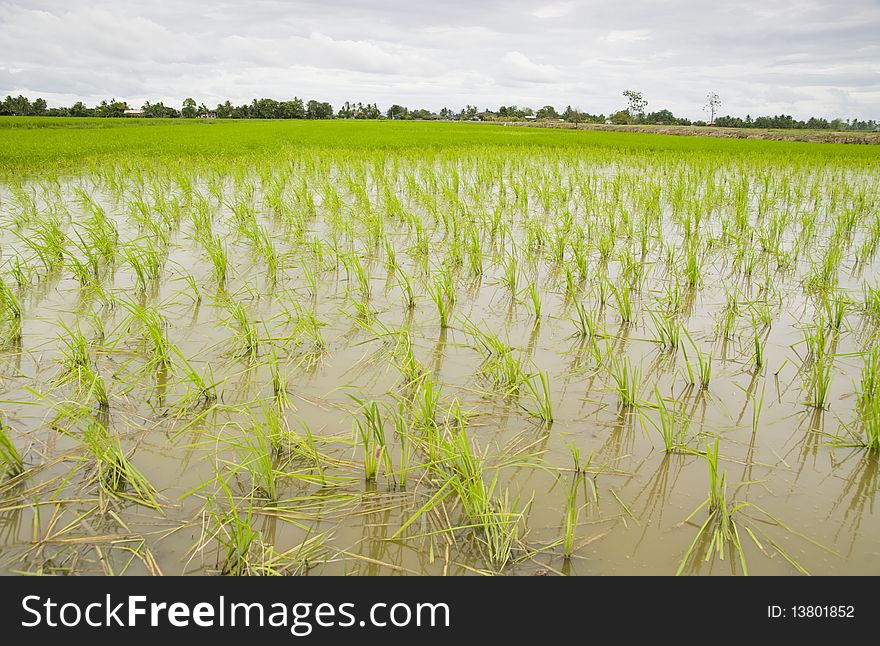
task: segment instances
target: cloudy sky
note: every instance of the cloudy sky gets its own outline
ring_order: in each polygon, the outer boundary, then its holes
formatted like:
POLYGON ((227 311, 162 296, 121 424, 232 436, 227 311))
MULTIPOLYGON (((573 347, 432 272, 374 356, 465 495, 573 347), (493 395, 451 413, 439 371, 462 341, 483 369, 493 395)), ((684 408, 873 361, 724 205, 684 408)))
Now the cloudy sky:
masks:
POLYGON ((116 97, 137 106, 148 99, 178 106, 187 95, 211 105, 228 98, 237 103, 264 96, 280 99, 296 96, 330 101, 335 106, 346 100, 454 110, 468 103, 495 109, 500 104, 574 106, 594 114, 624 108, 623 89, 643 91, 650 111, 667 107, 680 116, 705 118, 701 108, 710 89, 722 96, 722 113, 880 118, 880 0, 753 0, 713 3, 688 0, 589 1, 457 0, 325 0, 321 1, 127 0, 0 0, 0 94, 40 95, 54 105, 116 97))

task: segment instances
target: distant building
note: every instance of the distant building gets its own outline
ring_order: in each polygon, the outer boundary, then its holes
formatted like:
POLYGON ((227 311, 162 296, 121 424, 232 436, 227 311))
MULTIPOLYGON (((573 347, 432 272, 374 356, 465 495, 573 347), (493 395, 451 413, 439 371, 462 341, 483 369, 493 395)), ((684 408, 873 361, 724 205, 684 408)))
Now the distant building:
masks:
POLYGON ((143 117, 145 113, 143 109, 135 108, 126 108, 124 111, 124 116, 135 117, 143 117))
POLYGON ((216 112, 210 111, 209 112, 200 114, 199 113, 198 118, 207 119, 214 119, 218 118, 216 112))
POLYGON ((533 121, 537 119, 537 116, 535 115, 525 115, 524 118, 526 120, 533 121))

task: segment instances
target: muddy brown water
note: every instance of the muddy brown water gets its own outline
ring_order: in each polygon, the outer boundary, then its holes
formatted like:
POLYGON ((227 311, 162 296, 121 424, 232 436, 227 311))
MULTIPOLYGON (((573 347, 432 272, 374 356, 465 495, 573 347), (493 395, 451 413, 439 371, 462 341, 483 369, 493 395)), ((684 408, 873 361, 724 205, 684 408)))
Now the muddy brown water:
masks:
MULTIPOLYGON (((742 533, 749 574, 796 574, 791 558, 812 574, 880 574, 877 456, 861 447, 840 446, 833 438, 861 437, 856 398, 864 353, 874 342, 873 325, 862 309, 862 288, 876 279, 877 263, 855 264, 854 255, 869 219, 877 217, 876 169, 791 168, 800 198, 779 189, 760 207, 761 168, 729 170, 750 180, 749 217, 754 224, 763 208, 793 213, 781 245, 792 250, 799 234, 797 213, 818 209, 816 235, 791 268, 779 271, 775 260, 757 251, 757 268, 751 280, 732 271, 733 248, 721 243, 721 217, 731 211, 730 184, 717 180, 721 198, 707 209, 701 235, 717 242, 703 253, 702 281, 680 319, 696 345, 714 358, 708 390, 688 385, 686 362, 696 360, 690 340, 672 354, 657 347, 653 317, 673 273, 661 242, 684 249, 664 180, 689 170, 692 191, 707 191, 705 178, 685 161, 640 159, 626 183, 613 187, 626 166, 575 159, 558 166, 540 155, 514 165, 560 189, 580 172, 594 180, 553 196, 546 210, 533 185, 525 208, 498 193, 509 173, 499 173, 488 191, 477 180, 478 162, 462 161, 462 202, 483 214, 497 207, 512 231, 505 242, 482 229, 483 276, 469 275, 467 263, 453 269, 456 297, 449 329, 439 329, 437 310, 424 287, 422 260, 412 255, 413 233, 399 219, 386 215, 384 232, 402 268, 413 278, 417 307, 407 313, 383 245, 370 246, 360 229, 347 241, 327 212, 317 178, 311 178, 317 209, 298 240, 264 202, 268 177, 251 176, 256 218, 270 232, 281 262, 276 283, 236 229, 231 208, 217 202, 197 175, 194 188, 208 196, 216 230, 229 246, 231 277, 222 295, 202 247, 192 239, 191 208, 181 188, 168 181, 168 194, 183 210, 155 289, 139 296, 131 266, 119 259, 114 275, 103 279, 107 294, 156 307, 166 317, 168 338, 200 373, 210 366, 220 398, 214 407, 180 405, 190 389, 178 364, 163 372, 150 368, 142 334, 124 307, 103 302, 63 268, 47 275, 21 242, 32 226, 14 224, 19 199, 8 186, 2 193, 3 278, 19 295, 24 311, 21 341, 0 351, 0 412, 28 470, 15 486, 0 489, 0 572, 41 572, 213 574, 223 569, 223 553, 205 510, 228 504, 213 479, 225 473, 241 511, 253 493, 258 505, 248 523, 278 552, 293 549, 311 536, 323 535, 320 548, 298 572, 312 574, 468 574, 491 571, 474 529, 449 529, 469 524, 454 499, 415 520, 400 537, 391 538, 438 490, 417 455, 406 488, 393 484, 381 468, 376 482, 363 481, 363 452, 352 424, 359 408, 349 395, 390 404, 406 392, 387 343, 359 320, 356 281, 329 249, 336 243, 359 257, 370 278, 369 327, 395 329, 409 322, 415 359, 441 388, 441 416, 455 400, 468 415, 467 436, 484 459, 484 476, 522 512, 518 541, 504 574, 674 574, 706 517, 705 509, 691 515, 709 493, 709 475, 703 451, 717 436, 731 503, 748 503, 736 517, 759 536, 762 548, 742 533), (88 401, 70 385, 58 385, 65 327, 87 335, 93 360, 110 388, 108 426, 160 496, 162 511, 101 495, 75 429, 54 421, 62 401, 88 401), (843 184, 856 191, 869 187, 863 218, 838 270, 839 288, 849 299, 842 331, 833 340, 834 363, 827 411, 805 405, 803 326, 816 321, 816 304, 802 282, 820 255, 846 197, 832 203, 831 190, 843 184), (291 404, 282 416, 301 437, 307 423, 327 461, 328 486, 281 475, 275 504, 261 500, 227 442, 259 431, 263 407, 274 405, 268 358, 272 347, 281 359, 291 404), (546 250, 528 249, 524 218, 538 218, 549 233, 563 211, 587 227, 590 274, 578 284, 578 298, 594 309, 606 332, 595 342, 605 357, 626 356, 643 370, 639 407, 622 411, 606 368, 591 350, 593 341, 573 337, 577 313, 566 291, 565 272, 546 250), (617 284, 622 273, 618 251, 636 243, 618 235, 613 255, 603 263, 595 246, 613 196, 634 213, 647 184, 638 177, 656 178, 662 187, 663 237, 653 238, 640 262, 648 273, 639 290, 632 293, 635 322, 624 325, 612 294, 602 306, 597 286, 602 275, 617 284), (524 410, 530 398, 498 394, 479 373, 484 360, 464 322, 490 329, 514 348, 528 372, 547 371, 555 421, 543 425, 524 410), (683 452, 666 454, 657 429, 654 387, 690 421, 683 452), (227 299, 239 300, 257 323, 262 346, 253 360, 237 356, 227 299), (317 352, 306 338, 290 339, 290 309, 298 305, 314 310, 326 348, 317 352), (767 300, 774 319, 766 330, 766 366, 753 368, 752 301, 767 300), (562 556, 566 493, 574 481, 578 511, 572 559, 562 556), (503 256, 514 240, 519 250, 522 274, 516 299, 503 283, 503 256), (736 289, 740 303, 729 339, 718 331, 724 309, 736 289), (17 290, 10 269, 16 250, 35 274, 17 290), (542 317, 537 324, 524 289, 529 277, 541 287, 542 317), (591 460, 586 476, 572 471, 571 444, 591 460), (91 312, 102 319, 107 338, 96 342, 91 312), (317 271, 317 293, 311 293, 304 269, 317 271), (189 273, 199 286, 200 304, 182 277, 189 273), (322 262, 310 251, 316 238, 325 244, 322 262), (763 407, 754 430, 755 402, 763 392, 763 407), (818 203, 806 195, 815 186, 818 203)), ((144 238, 126 203, 133 195, 88 178, 61 181, 57 196, 35 181, 38 214, 63 203, 63 227, 71 237, 88 215, 72 190, 81 184, 117 225, 123 243, 144 238)), ((381 186, 367 173, 363 183, 375 210, 383 210, 386 185, 429 232, 428 266, 433 272, 450 253, 449 239, 400 172, 388 168, 381 186)), ((741 573, 734 554, 704 559, 709 545, 703 540, 683 570, 696 575, 741 573)), ((345 167, 320 177, 338 190, 347 211, 361 208, 344 178, 345 167)), ((292 459, 279 467, 282 472, 314 475, 309 466, 292 459)), ((229 177, 222 179, 225 198, 247 193, 229 177)), ((400 452, 388 422, 389 451, 396 466, 400 452)), ((427 164, 412 171, 417 176, 444 173, 427 164)), ((352 169, 370 169, 368 162, 353 160, 352 169)))

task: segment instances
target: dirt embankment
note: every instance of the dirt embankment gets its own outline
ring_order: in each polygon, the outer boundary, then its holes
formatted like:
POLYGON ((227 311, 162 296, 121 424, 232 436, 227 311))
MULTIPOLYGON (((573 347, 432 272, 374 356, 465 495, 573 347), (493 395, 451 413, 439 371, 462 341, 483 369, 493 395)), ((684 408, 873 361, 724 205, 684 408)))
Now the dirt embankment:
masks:
POLYGON ((709 126, 669 126, 645 125, 576 124, 563 122, 538 122, 534 123, 514 122, 506 122, 513 126, 624 132, 639 132, 657 134, 688 136, 703 136, 723 138, 754 139, 827 143, 856 144, 880 144, 880 132, 835 131, 807 130, 803 131, 787 130, 774 130, 751 128, 728 128, 709 126))

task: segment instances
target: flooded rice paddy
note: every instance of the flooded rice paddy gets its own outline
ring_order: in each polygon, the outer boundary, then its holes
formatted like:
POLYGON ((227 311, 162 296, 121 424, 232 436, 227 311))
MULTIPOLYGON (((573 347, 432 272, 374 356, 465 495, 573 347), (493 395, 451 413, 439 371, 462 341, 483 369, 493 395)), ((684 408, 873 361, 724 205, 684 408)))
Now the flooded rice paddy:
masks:
POLYGON ((736 155, 536 147, 407 152, 289 152, 261 162, 109 163, 78 174, 7 178, 0 187, 0 425, 0 571, 5 573, 208 574, 863 574, 880 574, 880 511, 877 507, 880 394, 878 247, 880 240, 880 167, 865 161, 755 153, 736 155))

